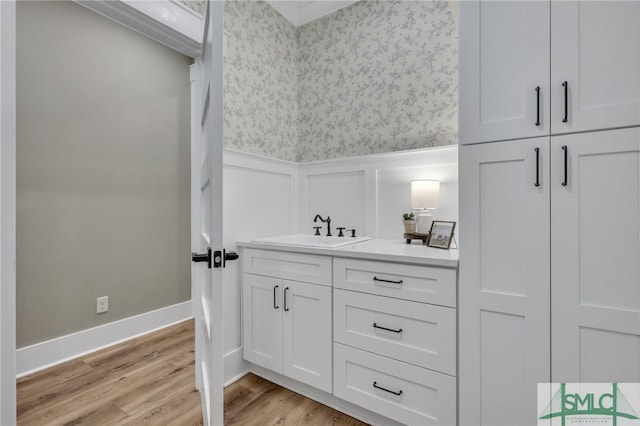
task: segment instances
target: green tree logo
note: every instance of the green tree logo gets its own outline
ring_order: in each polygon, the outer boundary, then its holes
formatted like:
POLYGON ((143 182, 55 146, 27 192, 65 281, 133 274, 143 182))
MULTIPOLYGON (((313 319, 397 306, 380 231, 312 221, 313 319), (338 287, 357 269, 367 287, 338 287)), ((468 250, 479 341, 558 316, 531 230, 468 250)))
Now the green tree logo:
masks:
POLYGON ((553 396, 539 418, 542 420, 560 417, 562 426, 565 426, 567 417, 576 416, 604 416, 611 417, 613 422, 613 426, 617 426, 617 418, 623 418, 635 420, 639 419, 636 413, 626 397, 620 390, 617 383, 612 383, 612 388, 611 393, 568 393, 566 389, 566 383, 561 383, 560 388, 553 396))

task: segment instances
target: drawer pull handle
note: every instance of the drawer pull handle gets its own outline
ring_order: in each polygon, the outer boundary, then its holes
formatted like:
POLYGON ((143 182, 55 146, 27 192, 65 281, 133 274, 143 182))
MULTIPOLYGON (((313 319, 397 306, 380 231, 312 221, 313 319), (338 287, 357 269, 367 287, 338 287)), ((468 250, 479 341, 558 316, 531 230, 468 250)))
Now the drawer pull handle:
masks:
POLYGON ((277 299, 276 290, 277 290, 279 286, 277 285, 273 287, 273 308, 275 309, 279 309, 279 307, 277 304, 277 299))
POLYGON ((378 324, 374 322, 373 325, 374 328, 380 329, 395 333, 401 333, 403 332, 402 328, 396 330, 377 325, 378 324))
POLYGON ((400 390, 397 392, 387 389, 376 384, 378 383, 374 381, 373 383, 373 387, 380 390, 393 394, 399 396, 403 394, 403 392, 404 391, 400 390))
POLYGON ((284 290, 283 298, 284 300, 284 311, 288 311, 290 310, 287 306, 287 293, 289 289, 289 287, 286 287, 284 290))
POLYGON ((381 279, 377 277, 374 276, 373 280, 375 281, 388 283, 397 284, 402 284, 403 282, 403 280, 396 280, 398 281, 391 280, 381 279))

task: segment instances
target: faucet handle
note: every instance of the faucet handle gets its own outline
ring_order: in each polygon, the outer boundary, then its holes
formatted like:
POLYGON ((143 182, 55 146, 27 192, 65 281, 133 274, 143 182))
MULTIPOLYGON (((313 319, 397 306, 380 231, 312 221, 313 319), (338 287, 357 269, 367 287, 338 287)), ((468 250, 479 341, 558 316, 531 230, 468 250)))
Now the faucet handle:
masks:
POLYGON ((315 236, 319 236, 321 235, 319 230, 322 228, 319 226, 317 226, 312 228, 316 229, 315 230, 314 236, 315 234, 315 236))
POLYGON ((351 232, 351 236, 352 238, 356 238, 356 229, 348 229, 345 231, 350 232, 351 232))
POLYGON ((335 228, 339 231, 338 237, 344 237, 344 233, 342 232, 347 228, 343 227, 339 227, 335 228))

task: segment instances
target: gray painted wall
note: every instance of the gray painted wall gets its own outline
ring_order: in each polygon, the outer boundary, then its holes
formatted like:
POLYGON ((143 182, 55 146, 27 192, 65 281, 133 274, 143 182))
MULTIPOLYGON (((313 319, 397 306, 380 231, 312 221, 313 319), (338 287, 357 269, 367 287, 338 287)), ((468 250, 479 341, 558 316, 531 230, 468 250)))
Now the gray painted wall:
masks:
POLYGON ((296 29, 265 2, 227 1, 225 11, 225 29, 228 34, 228 49, 225 61, 225 144, 228 148, 293 161, 312 161, 447 145, 457 144, 458 3, 443 1, 361 1, 296 29))
POLYGON ((71 2, 42 2, 20 1, 17 7, 17 346, 21 347, 190 299, 190 118, 189 59, 151 40, 71 2), (95 312, 97 296, 109 296, 109 312, 98 316, 95 312))

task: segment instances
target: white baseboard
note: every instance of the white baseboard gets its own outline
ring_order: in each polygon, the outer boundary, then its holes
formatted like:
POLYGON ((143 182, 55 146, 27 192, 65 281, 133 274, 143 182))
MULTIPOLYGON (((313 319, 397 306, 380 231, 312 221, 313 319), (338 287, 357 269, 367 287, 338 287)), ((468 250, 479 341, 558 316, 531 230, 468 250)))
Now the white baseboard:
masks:
POLYGON ((400 423, 334 396, 333 395, 264 368, 257 365, 248 363, 250 372, 256 375, 302 395, 373 426, 403 426, 400 423))
POLYGON ((243 348, 239 347, 231 351, 224 355, 224 385, 225 387, 238 380, 245 375, 249 373, 248 365, 243 358, 243 348))
POLYGON ((18 378, 84 355, 160 329, 185 320, 192 318, 191 300, 183 302, 92 328, 56 338, 16 350, 16 373, 18 378))

